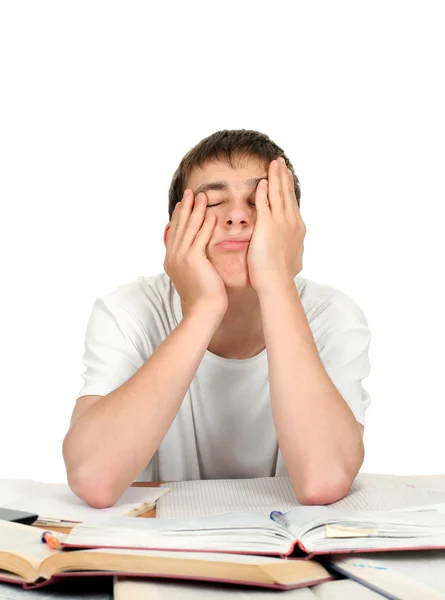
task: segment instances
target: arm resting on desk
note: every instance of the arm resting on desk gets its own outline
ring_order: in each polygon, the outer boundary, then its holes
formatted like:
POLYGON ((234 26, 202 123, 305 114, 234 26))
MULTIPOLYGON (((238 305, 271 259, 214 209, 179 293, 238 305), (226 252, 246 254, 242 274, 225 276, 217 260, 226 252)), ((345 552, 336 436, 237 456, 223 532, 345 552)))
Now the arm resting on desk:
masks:
POLYGON ((71 425, 63 443, 63 454, 69 484, 74 493, 93 507, 102 508, 112 506, 146 466, 158 448, 171 425, 177 413, 213 335, 222 317, 204 307, 186 315, 180 323, 136 373, 121 386, 106 396, 86 396, 79 398, 71 420, 71 425))

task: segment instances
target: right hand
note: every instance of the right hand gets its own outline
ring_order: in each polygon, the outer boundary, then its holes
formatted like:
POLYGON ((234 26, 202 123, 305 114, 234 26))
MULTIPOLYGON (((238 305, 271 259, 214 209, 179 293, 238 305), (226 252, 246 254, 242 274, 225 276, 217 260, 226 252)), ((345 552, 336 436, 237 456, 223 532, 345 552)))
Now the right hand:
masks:
POLYGON ((228 300, 226 289, 221 277, 206 255, 206 249, 216 222, 216 218, 212 213, 205 216, 207 204, 207 199, 205 193, 199 193, 195 201, 193 190, 186 189, 183 198, 175 207, 166 239, 166 254, 164 262, 164 269, 171 279, 184 304, 184 315, 197 307, 207 306, 222 317, 227 310, 228 300))

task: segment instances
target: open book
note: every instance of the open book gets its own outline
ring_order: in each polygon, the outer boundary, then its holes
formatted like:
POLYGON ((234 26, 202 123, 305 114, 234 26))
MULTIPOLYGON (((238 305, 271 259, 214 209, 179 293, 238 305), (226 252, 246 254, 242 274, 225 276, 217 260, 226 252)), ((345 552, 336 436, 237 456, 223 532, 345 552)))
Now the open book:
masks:
POLYGON ((297 557, 310 558, 316 555, 357 551, 372 551, 445 548, 445 513, 437 510, 366 511, 336 509, 325 506, 305 506, 283 513, 272 512, 270 518, 256 513, 230 513, 192 519, 128 519, 116 517, 102 523, 100 528, 92 524, 85 523, 75 526, 63 544, 66 548, 86 548, 103 547, 214 552, 288 556, 292 554, 297 557))
MULTIPOLYGON (((283 560, 279 558, 234 555, 228 554, 131 550, 104 549, 69 551, 59 549, 53 550, 41 541, 42 529, 0 520, 0 581, 22 584, 24 588, 37 588, 64 577, 104 575, 124 575, 134 577, 155 577, 217 581, 254 586, 288 589, 308 586, 335 579, 322 565, 314 561, 283 560)), ((66 534, 55 533, 61 542, 66 538, 66 534)))

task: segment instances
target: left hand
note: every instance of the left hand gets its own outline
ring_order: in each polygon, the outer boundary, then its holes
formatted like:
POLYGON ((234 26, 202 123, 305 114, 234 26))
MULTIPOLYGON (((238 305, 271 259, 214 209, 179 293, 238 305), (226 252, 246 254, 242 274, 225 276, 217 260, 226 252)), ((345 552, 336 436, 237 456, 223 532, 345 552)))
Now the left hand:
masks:
POLYGON ((258 293, 276 288, 276 286, 294 279, 302 269, 302 260, 306 227, 302 219, 295 194, 293 177, 291 172, 286 166, 284 159, 280 159, 270 162, 267 181, 262 179, 258 184, 256 192, 256 221, 252 237, 250 241, 247 257, 249 276, 252 287, 256 289, 258 293))

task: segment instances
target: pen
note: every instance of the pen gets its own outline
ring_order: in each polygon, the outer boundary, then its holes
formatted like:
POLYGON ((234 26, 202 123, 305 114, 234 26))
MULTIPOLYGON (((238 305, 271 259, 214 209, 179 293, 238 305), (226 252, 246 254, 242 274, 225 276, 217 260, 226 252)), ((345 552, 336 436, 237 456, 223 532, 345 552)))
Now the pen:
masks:
POLYGON ((272 511, 270 514, 270 518, 279 524, 287 529, 289 528, 289 525, 285 517, 282 512, 278 511, 272 511))
POLYGON ((44 531, 41 537, 41 541, 44 543, 48 543, 47 544, 50 548, 55 549, 59 548, 60 544, 60 541, 49 531, 44 531))

